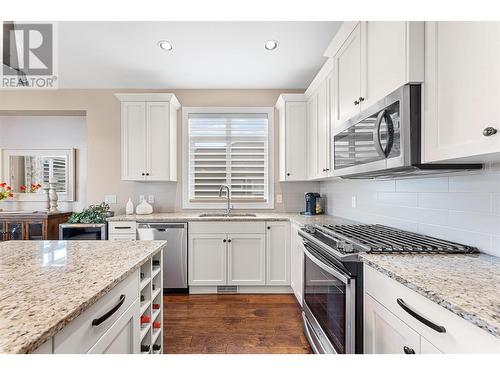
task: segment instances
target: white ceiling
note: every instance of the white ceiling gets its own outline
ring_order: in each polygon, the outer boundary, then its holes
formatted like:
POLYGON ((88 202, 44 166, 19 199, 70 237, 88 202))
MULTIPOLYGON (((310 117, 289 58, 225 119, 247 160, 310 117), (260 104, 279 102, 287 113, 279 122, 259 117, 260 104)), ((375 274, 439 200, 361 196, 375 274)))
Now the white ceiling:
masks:
POLYGON ((340 26, 341 22, 60 22, 59 27, 59 88, 197 88, 204 89, 267 88, 271 89, 306 88, 326 59, 323 53, 340 26), (272 38, 279 42, 279 47, 274 51, 264 50, 264 42, 272 38), (169 40, 173 45, 173 52, 162 51, 157 44, 159 40, 169 40))

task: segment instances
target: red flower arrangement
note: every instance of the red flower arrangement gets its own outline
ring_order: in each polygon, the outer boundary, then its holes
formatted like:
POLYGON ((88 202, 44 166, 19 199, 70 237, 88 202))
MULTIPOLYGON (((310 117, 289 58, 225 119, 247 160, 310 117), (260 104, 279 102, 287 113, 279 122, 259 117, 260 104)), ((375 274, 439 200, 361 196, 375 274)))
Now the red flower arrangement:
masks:
POLYGON ((41 184, 31 184, 29 188, 25 185, 20 186, 20 190, 25 193, 36 193, 38 189, 42 188, 41 187, 41 184))
POLYGON ((1 183, 0 184, 0 201, 4 199, 11 198, 14 196, 12 192, 12 188, 5 183, 3 182, 1 183))

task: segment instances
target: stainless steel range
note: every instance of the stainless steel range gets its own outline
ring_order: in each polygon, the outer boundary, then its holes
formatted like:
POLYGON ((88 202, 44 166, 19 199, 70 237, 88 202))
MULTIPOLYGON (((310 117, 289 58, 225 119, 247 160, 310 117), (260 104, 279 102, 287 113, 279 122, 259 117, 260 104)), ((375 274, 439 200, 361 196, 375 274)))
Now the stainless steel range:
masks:
POLYGON ((363 273, 362 264, 358 258, 358 253, 363 252, 387 254, 435 253, 466 254, 478 252, 477 248, 379 225, 351 224, 353 225, 323 225, 307 226, 298 231, 303 240, 304 260, 304 294, 303 309, 304 331, 315 353, 336 353, 340 354, 363 353, 363 273))

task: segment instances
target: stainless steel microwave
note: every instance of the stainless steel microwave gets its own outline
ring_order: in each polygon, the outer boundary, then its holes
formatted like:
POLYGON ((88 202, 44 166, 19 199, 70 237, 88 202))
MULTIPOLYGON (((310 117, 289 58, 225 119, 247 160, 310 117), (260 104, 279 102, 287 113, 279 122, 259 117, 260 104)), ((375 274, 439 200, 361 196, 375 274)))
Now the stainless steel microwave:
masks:
POLYGON ((341 125, 333 137, 333 150, 335 175, 344 178, 390 178, 441 173, 449 173, 467 170, 481 169, 483 164, 461 164, 421 163, 421 130, 422 96, 420 84, 408 84, 400 88, 341 125))

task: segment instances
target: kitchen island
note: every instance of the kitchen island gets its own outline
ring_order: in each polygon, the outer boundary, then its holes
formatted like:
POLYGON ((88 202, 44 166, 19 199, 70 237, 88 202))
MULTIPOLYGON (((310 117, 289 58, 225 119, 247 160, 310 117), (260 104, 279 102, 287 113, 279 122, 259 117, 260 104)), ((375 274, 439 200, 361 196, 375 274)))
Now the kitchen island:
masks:
POLYGON ((151 323, 140 325, 140 315, 156 316, 160 323, 163 314, 158 305, 162 306, 161 282, 162 278, 161 255, 166 242, 162 241, 119 242, 103 241, 8 241, 0 244, 0 353, 80 353, 117 352, 136 353, 141 351, 141 344, 148 345, 151 353, 155 338, 161 347, 162 327, 154 333, 151 323))

